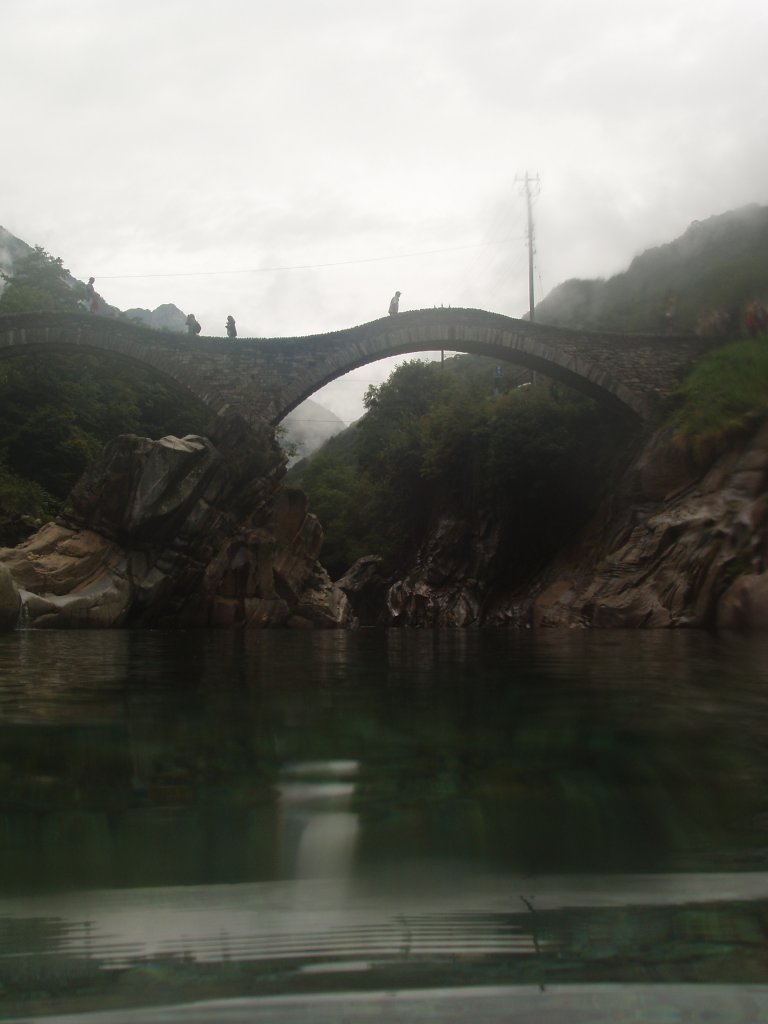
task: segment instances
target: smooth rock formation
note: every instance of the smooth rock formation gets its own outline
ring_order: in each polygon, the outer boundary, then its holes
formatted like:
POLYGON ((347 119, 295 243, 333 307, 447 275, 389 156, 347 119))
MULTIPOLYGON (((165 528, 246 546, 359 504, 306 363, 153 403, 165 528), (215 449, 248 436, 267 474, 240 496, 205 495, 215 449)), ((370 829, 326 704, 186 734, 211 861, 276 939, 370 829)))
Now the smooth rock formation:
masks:
MULTIPOLYGON (((757 416, 749 435, 718 449, 694 451, 665 428, 645 442, 577 542, 531 581, 508 580, 509 553, 526 539, 510 537, 499 519, 481 511, 470 521, 444 512, 424 541, 412 567, 392 580, 384 577, 379 558, 361 559, 335 584, 318 562, 323 532, 301 491, 279 487, 277 469, 270 474, 263 450, 255 456, 233 444, 227 457, 205 437, 167 438, 155 442, 125 434, 110 444, 73 490, 63 516, 13 549, 0 549, 0 558, 23 593, 25 616, 31 625, 60 627, 185 626, 253 628, 283 626, 298 628, 392 625, 423 627, 499 626, 581 628, 768 628, 768 416, 757 416)), ((11 585, 4 622, 16 621, 20 599, 11 585)))
POLYGON ((571 565, 552 567, 527 610, 532 625, 619 627, 701 627, 755 628, 768 626, 768 588, 765 577, 768 537, 768 420, 763 420, 749 439, 718 454, 707 453, 706 466, 697 473, 682 447, 666 430, 653 437, 627 475, 612 512, 596 522, 571 565), (583 559, 591 545, 591 557, 583 559))
POLYGON ((390 582, 381 573, 382 560, 379 556, 368 555, 357 560, 336 584, 346 595, 351 605, 357 626, 374 626, 388 624, 387 598, 390 582))
POLYGON ((300 492, 280 489, 274 477, 258 475, 242 452, 228 459, 206 438, 191 436, 154 441, 124 434, 110 443, 73 489, 60 520, 48 524, 15 549, 0 549, 0 558, 25 593, 31 627, 92 628, 131 625, 248 627, 295 625, 344 626, 352 621, 351 609, 342 591, 333 586, 316 559, 323 539, 320 524, 308 513, 306 497, 300 492))
POLYGON ((14 629, 18 621, 21 605, 20 595, 10 571, 0 563, 0 631, 8 631, 14 629))
POLYGON ((412 573, 392 586, 387 595, 387 604, 393 623, 423 626, 467 627, 480 624, 483 601, 493 570, 500 539, 500 525, 481 514, 473 521, 446 515, 440 516, 419 553, 419 560, 412 573))
POLYGON ((670 628, 674 627, 768 629, 768 417, 757 416, 751 434, 718 449, 695 451, 666 428, 654 435, 643 446, 575 545, 560 554, 537 578, 516 584, 504 579, 502 544, 511 549, 502 524, 479 512, 472 523, 442 515, 422 545, 413 568, 391 584, 386 593, 388 623, 409 626, 492 626, 585 628, 670 628))

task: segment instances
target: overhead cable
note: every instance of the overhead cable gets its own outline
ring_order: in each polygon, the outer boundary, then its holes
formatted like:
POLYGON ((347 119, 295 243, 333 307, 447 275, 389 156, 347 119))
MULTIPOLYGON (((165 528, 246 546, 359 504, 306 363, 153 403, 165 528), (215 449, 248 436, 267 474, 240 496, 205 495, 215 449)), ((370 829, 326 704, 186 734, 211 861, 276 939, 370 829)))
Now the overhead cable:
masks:
POLYGON ((438 254, 497 245, 503 245, 520 239, 515 238, 495 241, 490 241, 436 249, 323 263, 207 271, 172 272, 112 275, 100 275, 100 280, 115 280, 156 278, 207 276, 217 276, 328 268, 438 254))

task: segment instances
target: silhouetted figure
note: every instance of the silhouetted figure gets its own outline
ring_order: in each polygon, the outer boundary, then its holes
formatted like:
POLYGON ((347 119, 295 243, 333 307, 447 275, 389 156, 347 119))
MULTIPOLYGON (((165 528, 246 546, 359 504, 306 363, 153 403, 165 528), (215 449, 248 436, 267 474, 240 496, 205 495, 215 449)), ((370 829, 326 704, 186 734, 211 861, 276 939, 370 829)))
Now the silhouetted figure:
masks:
POLYGON ((399 300, 401 293, 400 291, 396 291, 390 302, 389 309, 389 315, 396 315, 399 311, 399 300))
POLYGON ((237 333, 236 324, 234 319, 230 314, 227 318, 225 326, 227 335, 229 338, 233 339, 237 337, 237 333))
POLYGON ((768 311, 761 302, 754 300, 748 305, 744 319, 744 325, 748 334, 751 338, 755 338, 766 333, 768 326, 768 311))
POLYGON ((195 317, 193 313, 189 313, 186 319, 186 322, 188 333, 193 336, 201 334, 201 326, 195 317))
POLYGON ((86 286, 85 294, 87 307, 89 312, 97 314, 99 312, 100 298, 94 287, 95 277, 90 277, 86 286))
POLYGON ((664 322, 666 331, 669 335, 673 333, 676 325, 677 313, 677 298, 675 294, 670 292, 667 296, 666 301, 666 307, 664 313, 664 322))
POLYGON ((758 331, 758 324, 755 306, 750 304, 746 312, 744 320, 746 331, 750 338, 756 338, 758 331))

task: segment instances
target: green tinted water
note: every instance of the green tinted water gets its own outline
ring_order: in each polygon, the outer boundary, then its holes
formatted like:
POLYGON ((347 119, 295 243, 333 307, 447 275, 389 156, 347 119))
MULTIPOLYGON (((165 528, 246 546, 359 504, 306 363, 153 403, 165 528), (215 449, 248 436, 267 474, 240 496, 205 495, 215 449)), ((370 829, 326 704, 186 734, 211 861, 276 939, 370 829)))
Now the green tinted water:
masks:
POLYGON ((51 633, 28 631, 0 637, 0 1012, 28 1014, 74 1008, 324 991, 535 985, 537 991, 563 983, 768 983, 768 761, 768 640, 692 633, 483 632, 51 633))

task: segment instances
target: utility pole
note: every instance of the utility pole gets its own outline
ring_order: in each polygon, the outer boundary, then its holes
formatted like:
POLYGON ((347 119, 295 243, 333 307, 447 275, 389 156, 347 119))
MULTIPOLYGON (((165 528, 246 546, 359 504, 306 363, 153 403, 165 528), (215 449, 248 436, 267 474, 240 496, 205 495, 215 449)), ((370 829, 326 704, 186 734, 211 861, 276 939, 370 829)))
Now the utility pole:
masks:
POLYGON ((524 178, 516 177, 515 182, 522 181, 525 191, 527 214, 528 273, 529 281, 529 321, 534 322, 534 267, 535 239, 532 209, 532 196, 531 186, 540 187, 540 179, 538 173, 534 179, 526 172, 524 178))

